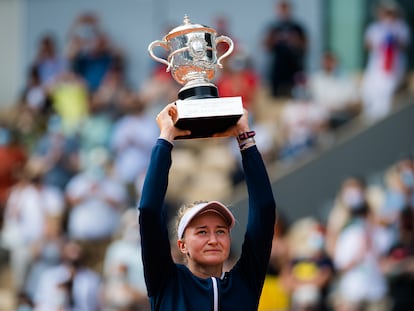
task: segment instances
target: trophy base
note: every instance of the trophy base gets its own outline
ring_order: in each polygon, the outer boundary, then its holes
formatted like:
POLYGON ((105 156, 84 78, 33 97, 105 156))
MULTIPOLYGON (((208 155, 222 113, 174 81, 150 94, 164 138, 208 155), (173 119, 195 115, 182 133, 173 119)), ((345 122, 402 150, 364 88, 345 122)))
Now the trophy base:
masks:
POLYGON ((243 107, 241 97, 221 97, 217 98, 206 98, 179 100, 176 102, 178 117, 175 126, 181 129, 186 129, 191 130, 191 135, 183 136, 176 137, 176 139, 181 139, 202 138, 211 137, 213 134, 223 132, 233 125, 235 125, 243 114, 243 107))
POLYGON ((186 88, 182 88, 179 92, 177 97, 181 100, 193 99, 210 98, 217 98, 218 96, 218 90, 216 86, 212 85, 199 85, 194 87, 186 88))

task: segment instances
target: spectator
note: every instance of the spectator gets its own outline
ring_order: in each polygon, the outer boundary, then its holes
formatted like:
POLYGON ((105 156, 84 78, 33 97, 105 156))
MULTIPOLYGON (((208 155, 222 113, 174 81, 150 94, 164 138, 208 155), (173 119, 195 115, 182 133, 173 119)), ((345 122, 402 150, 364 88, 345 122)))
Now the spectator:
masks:
POLYGON ((24 87, 17 106, 16 123, 16 129, 31 143, 39 137, 43 132, 47 122, 47 120, 52 111, 52 103, 46 86, 42 85, 38 70, 35 66, 31 66, 29 69, 24 87))
POLYGON ((365 35, 365 41, 369 54, 369 58, 363 75, 362 88, 363 111, 365 118, 369 121, 376 120, 385 116, 391 111, 394 96, 396 91, 400 87, 407 69, 405 54, 410 38, 410 31, 407 24, 401 16, 400 10, 397 4, 392 0, 380 2, 377 12, 377 19, 368 26, 365 35))
POLYGON ((63 191, 65 188, 68 181, 79 171, 79 145, 76 138, 65 135, 61 118, 54 114, 48 120, 47 128, 45 133, 35 141, 32 152, 32 155, 42 162, 45 170, 43 178, 46 184, 57 186, 59 188, 63 191))
POLYGON ((230 97, 241 96, 244 108, 249 109, 253 107, 257 98, 257 94, 259 85, 259 78, 252 66, 250 57, 246 51, 239 47, 227 60, 222 72, 218 77, 215 83, 218 88, 220 97, 230 97))
POLYGON ((350 217, 350 212, 354 206, 357 206, 363 203, 366 199, 366 194, 367 186, 365 180, 358 176, 348 176, 343 181, 333 203, 333 206, 328 216, 327 224, 326 245, 326 249, 329 255, 332 257, 334 256, 334 251, 338 235, 348 222, 350 217))
POLYGON ((57 50, 57 46, 55 37, 51 34, 45 34, 40 40, 38 46, 37 54, 32 66, 36 69, 39 74, 40 81, 42 86, 46 86, 54 81, 61 74, 66 71, 67 67, 66 60, 59 54, 57 50))
POLYGON ((177 95, 181 87, 181 85, 173 79, 170 72, 166 72, 165 66, 157 62, 156 62, 150 74, 143 82, 140 87, 138 91, 139 97, 147 108, 147 115, 155 117, 163 105, 164 106, 165 102, 172 102, 177 99, 177 95))
POLYGON ((307 50, 307 35, 303 26, 292 17, 292 13, 291 2, 284 0, 278 0, 276 6, 276 20, 267 28, 264 38, 264 45, 269 57, 269 64, 267 67, 269 71, 267 75, 272 96, 285 96, 290 97, 292 90, 299 75, 302 75, 305 70, 305 61, 307 50))
MULTIPOLYGON (((228 16, 222 14, 214 17, 214 28, 219 36, 227 36, 232 40, 234 45, 232 53, 228 56, 221 60, 222 68, 216 72, 213 82, 218 88, 219 97, 230 97, 241 96, 244 108, 248 109, 253 106, 257 96, 259 84, 259 77, 253 65, 253 62, 250 54, 248 50, 230 31, 230 21, 228 16)), ((217 45, 217 56, 219 57, 228 51, 229 47, 228 44, 221 44, 223 43, 217 45)), ((248 111, 252 112, 253 108, 248 111)))
POLYGON ((330 282, 333 280, 334 272, 333 265, 330 259, 325 252, 325 234, 324 229, 321 223, 312 218, 303 218, 298 220, 290 227, 288 235, 288 264, 284 266, 282 277, 283 283, 290 293, 292 310, 304 311, 317 310, 327 310, 327 299, 330 282))
POLYGON ((141 249, 137 245, 140 241, 139 227, 137 223, 137 211, 134 209, 127 209, 123 214, 121 218, 120 227, 121 234, 113 240, 107 249, 104 260, 104 269, 103 273, 104 279, 103 296, 104 306, 111 310, 141 310, 149 310, 149 302, 145 284, 143 268, 141 259, 141 249))
POLYGON ((110 147, 111 134, 115 123, 127 113, 130 102, 134 100, 136 96, 134 92, 130 90, 126 83, 124 73, 124 69, 122 64, 113 64, 105 76, 97 91, 91 94, 91 99, 89 107, 89 112, 87 117, 80 126, 78 132, 79 141, 82 152, 87 152, 96 147, 103 147, 109 149, 110 147))
POLYGON ((335 310, 353 310, 357 311, 362 310, 387 310, 387 285, 386 280, 380 268, 380 261, 383 250, 378 248, 378 243, 376 243, 376 231, 370 218, 371 212, 367 201, 361 195, 357 196, 354 192, 354 197, 353 204, 349 205, 349 220, 345 226, 340 231, 334 247, 333 261, 339 277, 337 287, 335 294, 335 310))
POLYGON ((102 26, 99 17, 96 13, 92 12, 83 12, 77 16, 70 27, 68 34, 66 50, 65 52, 68 59, 71 60, 75 59, 77 55, 82 53, 86 53, 93 49, 97 39, 98 35, 103 32, 102 26))
POLYGON ((128 85, 126 78, 124 65, 120 62, 114 62, 106 73, 98 89, 92 94, 91 107, 94 114, 102 115, 108 118, 113 122, 119 119, 125 112, 126 107, 128 104, 128 100, 131 96, 132 91, 128 85))
POLYGON ((143 102, 139 98, 135 97, 130 103, 128 107, 128 113, 121 118, 115 123, 110 143, 110 148, 114 155, 114 173, 125 185, 129 185, 135 183, 135 179, 146 171, 151 150, 151 143, 157 136, 159 132, 154 121, 146 112, 146 108, 143 102))
POLYGON ((45 271, 40 280, 39 285, 36 289, 34 301, 34 311, 61 310, 94 311, 100 310, 100 301, 101 279, 97 273, 85 266, 83 255, 83 250, 80 245, 72 241, 67 241, 64 246, 63 251, 63 262, 59 265, 45 271))
POLYGON ((360 93, 359 86, 355 78, 343 71, 336 55, 330 51, 326 51, 322 57, 321 69, 309 75, 309 89, 310 95, 315 104, 323 107, 327 110, 329 118, 329 129, 335 129, 344 124, 356 116, 360 110, 360 93))
POLYGON ((57 81, 60 81, 67 71, 67 64, 63 57, 58 54, 55 37, 51 34, 46 34, 40 40, 38 44, 36 56, 29 69, 26 83, 20 100, 18 120, 20 130, 26 134, 32 135, 44 130, 49 116, 53 113, 53 102, 52 97, 55 93, 54 87, 57 86, 57 81))
POLYGON ((288 244, 286 236, 288 229, 289 228, 279 213, 278 219, 275 225, 275 229, 272 244, 271 254, 263 288, 259 303, 258 311, 271 311, 276 310, 281 311, 285 311, 289 310, 290 304, 290 296, 288 291, 282 280, 282 273, 288 261, 288 244))
POLYGON ((95 112, 94 109, 96 108, 91 106, 89 113, 87 117, 78 128, 78 133, 77 138, 81 154, 86 154, 95 148, 100 148, 102 147, 106 149, 110 149, 110 141, 114 124, 109 116, 103 113, 95 112))
POLYGON ((24 169, 21 181, 13 187, 7 202, 2 235, 4 245, 10 250, 11 256, 11 264, 13 275, 14 288, 19 290, 23 289, 27 271, 30 260, 29 253, 30 248, 38 241, 42 238, 45 224, 47 217, 51 216, 62 217, 65 211, 65 204, 63 194, 61 190, 55 186, 45 184, 42 179, 44 170, 43 163, 35 158, 30 158, 27 163, 24 169))
POLYGON ((392 306, 391 311, 400 311, 412 309, 414 306, 414 298, 412 294, 412 289, 414 285, 414 281, 412 275, 414 272, 414 211, 413 207, 408 205, 401 210, 398 221, 399 225, 399 238, 390 249, 382 264, 383 270, 388 280, 390 291, 390 295, 392 306))
POLYGON ((33 116, 33 118, 42 117, 42 112, 48 112, 50 104, 50 100, 47 87, 43 85, 39 73, 39 69, 32 65, 29 70, 25 87, 23 91, 21 100, 20 105, 24 109, 28 110, 33 116))
POLYGON ((14 131, 9 128, 4 126, 0 126, 0 229, 2 226, 5 207, 10 192, 12 188, 18 181, 18 175, 21 171, 27 159, 27 152, 22 144, 18 140, 14 131))
POLYGON ((399 224, 398 224, 402 210, 407 206, 414 206, 414 162, 411 155, 404 155, 393 165, 391 165, 385 173, 385 183, 384 200, 382 205, 379 209, 379 216, 384 224, 388 225, 390 230, 392 230, 395 238, 398 239, 399 224))
MULTIPOLYGON (((220 14, 220 15, 215 16, 213 22, 214 28, 219 36, 227 36, 231 38, 235 44, 235 47, 237 47, 237 42, 235 42, 234 36, 231 34, 230 29, 230 23, 229 18, 228 16, 224 14, 220 14)), ((217 55, 220 56, 224 54, 227 51, 228 47, 226 44, 219 44, 217 47, 217 55)), ((224 58, 222 63, 224 64, 226 63, 228 58, 224 58)))
POLYGON ((285 104, 281 113, 281 134, 283 135, 282 144, 279 156, 282 160, 291 160, 305 154, 318 145, 319 139, 326 132, 328 121, 328 115, 326 111, 323 107, 317 105, 309 96, 307 86, 305 80, 301 80, 293 90, 294 97, 285 104))
POLYGON ((395 183, 390 182, 389 187, 390 192, 390 196, 395 195, 394 199, 390 198, 390 201, 386 201, 385 205, 386 204, 394 205, 390 203, 393 202, 397 203, 392 207, 397 207, 401 210, 404 206, 409 205, 414 206, 414 158, 410 155, 406 154, 399 159, 394 166, 393 165, 390 169, 392 175, 392 170, 395 169, 396 176, 395 183))
MULTIPOLYGON (((66 197, 69 204, 68 227, 69 238, 87 243, 92 248, 98 245, 100 241, 104 248, 117 229, 122 211, 126 208, 127 200, 127 194, 122 183, 112 175, 111 168, 111 160, 107 151, 102 148, 95 148, 85 155, 82 164, 82 170, 70 180, 65 190, 66 197)), ((85 257, 89 254, 90 249, 86 249, 85 257)), ((100 247, 98 251, 104 251, 100 247)))
POLYGON ((78 128, 88 115, 89 111, 89 93, 84 80, 79 76, 73 72, 67 71, 59 76, 55 83, 50 85, 48 91, 51 98, 53 112, 57 114, 61 118, 62 124, 62 129, 64 134, 69 136, 77 134, 78 128))
POLYGON ((63 216, 47 216, 46 218, 42 237, 31 245, 30 250, 30 264, 24 288, 24 292, 31 301, 33 301, 35 291, 44 272, 48 270, 49 268, 57 266, 62 261, 62 252, 64 243, 62 225, 63 216))
POLYGON ((106 74, 114 62, 123 62, 123 57, 120 51, 114 45, 110 37, 103 30, 98 15, 88 12, 78 16, 74 22, 69 32, 69 36, 68 57, 74 72, 82 77, 86 81, 88 90, 93 93, 97 90, 106 74))

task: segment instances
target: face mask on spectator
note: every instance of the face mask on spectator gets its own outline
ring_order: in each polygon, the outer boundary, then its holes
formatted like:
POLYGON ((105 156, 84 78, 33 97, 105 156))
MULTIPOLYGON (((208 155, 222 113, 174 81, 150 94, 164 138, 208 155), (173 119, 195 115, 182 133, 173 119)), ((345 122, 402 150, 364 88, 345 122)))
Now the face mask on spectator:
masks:
POLYGON ((324 237, 321 233, 315 232, 316 233, 311 233, 310 237, 308 239, 308 245, 311 249, 313 251, 319 251, 323 249, 324 245, 324 237))
POLYGON ((401 171, 400 176, 402 181, 406 187, 413 188, 414 186, 414 174, 411 170, 407 169, 401 171))
POLYGON ((60 250, 57 246, 53 245, 46 245, 43 250, 43 257, 45 260, 56 261, 59 259, 60 259, 61 253, 60 255, 60 250))
POLYGON ((361 206, 364 202, 364 196, 363 192, 359 189, 353 187, 351 188, 345 189, 345 190, 342 196, 342 199, 345 204, 351 208, 356 208, 361 206))

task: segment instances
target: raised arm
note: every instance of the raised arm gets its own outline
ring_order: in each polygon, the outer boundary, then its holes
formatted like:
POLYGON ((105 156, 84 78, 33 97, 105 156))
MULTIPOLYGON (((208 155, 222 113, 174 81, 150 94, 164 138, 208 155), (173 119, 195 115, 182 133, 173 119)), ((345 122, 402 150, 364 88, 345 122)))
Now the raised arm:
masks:
POLYGON ((176 114, 176 110, 174 104, 169 104, 157 115, 157 123, 160 129, 160 135, 152 151, 149 167, 145 179, 141 199, 139 205, 140 214, 139 219, 141 236, 142 256, 144 267, 145 278, 149 295, 152 296, 155 292, 159 290, 168 271, 174 268, 174 263, 171 256, 166 214, 163 210, 165 196, 168 185, 168 175, 172 162, 171 157, 171 153, 173 146, 172 142, 174 138, 180 135, 189 135, 188 131, 183 131, 174 127, 173 120, 176 114))
POLYGON ((245 133, 251 133, 248 123, 247 111, 245 113, 236 126, 228 134, 238 137, 246 183, 249 197, 249 206, 248 221, 241 256, 235 268, 240 270, 253 290, 259 294, 262 288, 270 255, 276 214, 276 205, 268 175, 262 158, 256 146, 253 138, 248 138, 250 135, 239 135, 245 133))

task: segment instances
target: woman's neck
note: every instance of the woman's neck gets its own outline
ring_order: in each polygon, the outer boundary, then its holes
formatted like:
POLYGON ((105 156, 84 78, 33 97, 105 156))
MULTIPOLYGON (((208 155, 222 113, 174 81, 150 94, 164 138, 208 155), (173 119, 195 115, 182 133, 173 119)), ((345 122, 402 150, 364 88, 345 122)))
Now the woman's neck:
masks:
POLYGON ((208 266, 200 265, 196 263, 192 262, 188 262, 188 267, 191 272, 196 276, 200 278, 206 279, 207 278, 214 277, 221 278, 222 276, 223 265, 212 266, 208 266))

